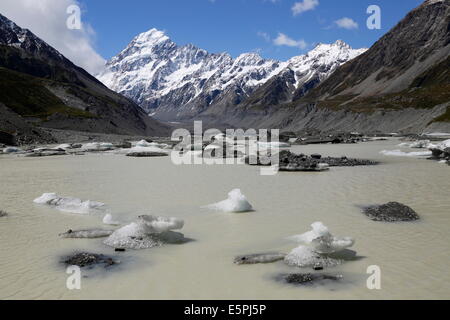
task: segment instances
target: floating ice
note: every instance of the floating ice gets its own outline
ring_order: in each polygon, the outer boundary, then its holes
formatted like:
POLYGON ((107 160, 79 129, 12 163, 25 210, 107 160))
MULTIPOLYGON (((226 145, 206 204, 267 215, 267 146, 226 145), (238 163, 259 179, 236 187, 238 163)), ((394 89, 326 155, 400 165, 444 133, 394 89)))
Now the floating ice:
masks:
POLYGON ((427 147, 431 150, 432 149, 438 149, 442 151, 443 151, 448 148, 450 148, 450 139, 437 144, 431 144, 427 147))
POLYGON ((233 189, 228 195, 228 199, 217 203, 206 206, 205 208, 225 212, 232 212, 236 213, 253 211, 253 207, 248 201, 246 197, 242 194, 240 189, 233 189))
POLYGON ((18 153, 23 151, 19 148, 15 147, 7 147, 3 149, 3 153, 18 153))
POLYGON ((59 236, 63 238, 76 239, 91 239, 102 238, 110 236, 113 232, 112 230, 94 229, 90 230, 78 230, 76 231, 70 230, 66 232, 59 235, 59 236))
POLYGON ((303 268, 319 266, 323 268, 327 268, 336 266, 342 263, 342 260, 336 259, 326 256, 320 254, 316 252, 311 248, 306 246, 299 246, 291 251, 284 259, 285 263, 291 266, 299 267, 303 268))
POLYGON ((168 217, 159 217, 148 215, 143 215, 138 217, 140 221, 144 223, 153 230, 153 233, 162 233, 167 231, 176 230, 181 230, 184 226, 184 221, 180 219, 176 218, 168 217))
POLYGON ((122 224, 119 222, 114 220, 111 214, 106 214, 103 219, 103 223, 107 225, 111 225, 116 226, 122 224))
POLYGON ((148 147, 152 148, 156 148, 165 149, 169 147, 170 146, 166 144, 162 144, 154 142, 149 142, 145 140, 140 140, 142 141, 137 142, 135 146, 135 147, 139 147, 148 148, 148 147))
POLYGON ((344 250, 354 245, 354 240, 349 237, 345 237, 341 238, 335 237, 330 233, 328 228, 321 222, 316 222, 311 225, 312 230, 307 232, 303 234, 290 237, 291 240, 310 246, 314 252, 321 254, 329 254, 339 252, 344 250))
POLYGON ((380 153, 386 156, 390 156, 407 157, 427 157, 432 155, 432 152, 430 151, 416 152, 404 152, 400 150, 384 150, 380 152, 380 153))
POLYGON ((58 146, 57 146, 54 148, 52 149, 59 150, 57 149, 65 150, 72 149, 72 145, 70 144, 62 144, 58 146))
POLYGON ((114 149, 114 145, 111 143, 101 143, 96 142, 92 143, 85 144, 82 146, 82 150, 87 151, 106 151, 114 149))
POLYGON ((430 140, 420 140, 416 141, 407 143, 402 143, 398 146, 405 147, 420 149, 423 149, 428 148, 431 142, 430 140))
POLYGON ((140 249, 146 249, 160 246, 167 243, 180 243, 184 241, 184 235, 170 230, 174 230, 181 229, 184 225, 184 221, 174 218, 170 218, 147 216, 140 216, 137 222, 134 222, 117 230, 107 238, 104 242, 106 245, 117 248, 140 249))
POLYGON ((76 198, 66 197, 61 197, 54 193, 45 193, 40 197, 35 199, 33 203, 53 206, 57 209, 64 212, 80 214, 88 214, 93 212, 97 210, 101 210, 106 209, 106 204, 89 200, 84 201, 80 199, 76 198))

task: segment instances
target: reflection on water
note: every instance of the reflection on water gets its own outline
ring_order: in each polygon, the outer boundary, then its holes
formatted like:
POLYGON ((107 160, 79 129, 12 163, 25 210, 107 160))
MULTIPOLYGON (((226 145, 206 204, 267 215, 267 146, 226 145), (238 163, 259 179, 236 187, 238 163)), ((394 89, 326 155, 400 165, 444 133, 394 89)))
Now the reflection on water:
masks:
POLYGON ((450 185, 450 171, 447 166, 421 159, 386 157, 378 152, 387 149, 397 149, 398 140, 351 145, 296 146, 292 149, 297 152, 366 158, 383 161, 382 165, 372 167, 334 168, 324 173, 281 173, 275 176, 260 176, 259 168, 241 165, 223 166, 192 165, 188 166, 174 166, 168 157, 135 159, 118 155, 103 155, 99 154, 36 159, 0 156, 0 208, 9 212, 9 216, 0 218, 0 298, 17 299, 283 299, 446 299, 450 298, 448 265, 450 261, 450 199, 448 192, 450 185), (45 192, 55 192, 61 195, 94 200, 108 204, 114 217, 121 221, 134 221, 139 214, 182 217, 186 222, 182 231, 191 241, 181 245, 173 245, 146 250, 115 253, 113 249, 102 244, 102 239, 59 239, 58 234, 69 229, 113 228, 102 224, 102 215, 83 216, 66 213, 33 204, 33 200, 45 192), (357 241, 351 249, 357 251, 357 258, 326 272, 345 276, 342 282, 314 287, 296 287, 276 281, 277 275, 301 271, 278 262, 264 265, 237 265, 232 262, 236 255, 265 252, 288 252, 298 244, 287 241, 287 237, 308 231, 314 221, 321 221, 335 233, 353 237, 357 241), (77 250, 113 255, 121 260, 121 265, 108 271, 85 274, 80 291, 69 291, 66 287, 67 274, 60 262, 63 257, 77 250), (403 202, 413 208, 423 217, 420 222, 387 224, 370 221, 360 211, 358 205, 384 203, 391 201, 403 202), (229 191, 239 187, 254 207, 255 212, 235 214, 216 212, 200 208, 224 199, 229 191), (366 286, 366 271, 369 265, 379 265, 382 271, 382 290, 368 290, 366 286))

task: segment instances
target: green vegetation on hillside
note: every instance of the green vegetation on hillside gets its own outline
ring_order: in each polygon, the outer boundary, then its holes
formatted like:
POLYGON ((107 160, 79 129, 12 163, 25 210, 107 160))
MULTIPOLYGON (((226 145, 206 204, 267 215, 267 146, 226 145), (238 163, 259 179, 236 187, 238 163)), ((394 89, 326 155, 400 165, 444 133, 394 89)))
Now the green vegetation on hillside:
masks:
POLYGON ((0 67, 0 102, 4 103, 8 107, 15 112, 24 117, 35 117, 43 119, 56 113, 79 117, 93 117, 92 113, 66 106, 62 101, 47 89, 45 79, 38 78, 0 67))

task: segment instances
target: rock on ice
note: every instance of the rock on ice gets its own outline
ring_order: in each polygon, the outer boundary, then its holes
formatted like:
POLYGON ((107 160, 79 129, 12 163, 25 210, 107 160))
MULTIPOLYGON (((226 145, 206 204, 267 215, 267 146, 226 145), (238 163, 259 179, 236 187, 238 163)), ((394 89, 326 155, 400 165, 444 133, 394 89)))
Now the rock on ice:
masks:
POLYGON ((171 218, 148 216, 140 216, 137 221, 123 227, 117 230, 107 238, 104 242, 106 245, 117 248, 137 249, 145 249, 160 246, 167 243, 182 243, 185 239, 183 234, 171 231, 181 229, 184 225, 184 221, 176 218, 171 218))

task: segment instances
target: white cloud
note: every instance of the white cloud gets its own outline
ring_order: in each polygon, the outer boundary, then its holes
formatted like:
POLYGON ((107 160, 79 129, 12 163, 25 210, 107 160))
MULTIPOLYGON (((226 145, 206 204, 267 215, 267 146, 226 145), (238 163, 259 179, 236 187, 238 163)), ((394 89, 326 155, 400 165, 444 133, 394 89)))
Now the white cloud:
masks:
POLYGON ((282 33, 279 33, 277 37, 273 41, 274 44, 278 46, 282 46, 297 47, 301 49, 303 49, 307 48, 308 45, 303 39, 299 40, 295 40, 282 33))
POLYGON ((358 23, 356 23, 353 19, 346 17, 345 17, 335 21, 335 23, 339 28, 349 29, 348 30, 354 29, 358 29, 358 23))
POLYGON ((67 8, 71 5, 79 5, 78 0, 0 0, 0 12, 13 21, 21 27, 29 29, 35 34, 52 46, 77 65, 84 68, 91 73, 97 73, 102 69, 105 61, 95 50, 93 45, 95 33, 90 25, 83 23, 81 30, 71 30, 67 28, 66 22, 69 16, 66 12, 67 8))
POLYGON ((294 3, 293 7, 292 8, 293 15, 296 16, 304 12, 308 11, 313 10, 319 5, 319 1, 317 0, 305 0, 298 2, 294 3))

